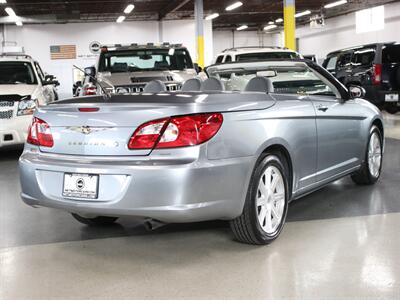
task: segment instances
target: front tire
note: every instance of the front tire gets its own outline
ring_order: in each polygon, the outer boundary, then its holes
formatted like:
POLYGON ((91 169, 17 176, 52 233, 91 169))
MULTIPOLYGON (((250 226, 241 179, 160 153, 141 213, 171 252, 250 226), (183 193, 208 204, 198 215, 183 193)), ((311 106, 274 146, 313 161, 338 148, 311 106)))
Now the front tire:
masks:
POLYGON ((287 163, 279 154, 271 153, 266 153, 259 159, 251 178, 242 214, 238 217, 230 222, 230 225, 236 240, 243 243, 262 245, 268 244, 275 240, 281 232, 286 219, 289 197, 289 189, 287 163))
POLYGON ((117 217, 113 217, 99 216, 91 218, 87 218, 79 215, 75 213, 71 213, 72 216, 79 222, 89 226, 104 226, 113 224, 116 222, 118 218, 117 217))
POLYGON ((355 173, 351 176, 352 180, 357 184, 362 185, 371 185, 377 182, 381 174, 383 157, 382 153, 383 145, 383 138, 381 133, 379 129, 375 126, 373 126, 370 131, 369 139, 364 162, 360 170, 355 173))

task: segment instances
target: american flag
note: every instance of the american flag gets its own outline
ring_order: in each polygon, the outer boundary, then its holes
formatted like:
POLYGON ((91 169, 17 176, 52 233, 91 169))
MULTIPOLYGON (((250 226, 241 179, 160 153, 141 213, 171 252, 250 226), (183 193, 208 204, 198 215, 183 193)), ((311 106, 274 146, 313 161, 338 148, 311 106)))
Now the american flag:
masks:
POLYGON ((52 45, 54 46, 50 46, 50 50, 51 58, 52 60, 65 59, 76 59, 76 45, 52 45))

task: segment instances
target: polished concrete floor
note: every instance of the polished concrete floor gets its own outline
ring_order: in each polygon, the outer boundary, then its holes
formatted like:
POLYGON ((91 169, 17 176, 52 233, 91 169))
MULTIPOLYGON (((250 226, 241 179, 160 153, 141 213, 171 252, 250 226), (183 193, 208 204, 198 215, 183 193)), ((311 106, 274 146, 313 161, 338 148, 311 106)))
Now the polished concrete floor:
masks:
POLYGON ((154 232, 147 232, 139 221, 127 218, 110 227, 88 228, 76 222, 65 212, 45 208, 33 209, 23 204, 19 198, 19 187, 17 166, 18 150, 0 151, 0 299, 231 299, 400 299, 400 195, 400 115, 394 116, 385 115, 387 139, 382 178, 376 186, 366 187, 356 186, 347 178, 334 183, 317 192, 291 204, 289 210, 288 221, 280 238, 269 246, 259 247, 240 244, 233 241, 226 222, 211 222, 192 224, 170 225, 154 232))

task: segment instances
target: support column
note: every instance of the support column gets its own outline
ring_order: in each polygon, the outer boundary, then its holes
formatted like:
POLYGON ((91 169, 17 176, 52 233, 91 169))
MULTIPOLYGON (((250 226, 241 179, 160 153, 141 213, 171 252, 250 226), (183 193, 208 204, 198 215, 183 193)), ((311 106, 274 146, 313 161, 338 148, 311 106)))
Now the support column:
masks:
POLYGON ((164 42, 163 27, 163 21, 161 20, 158 21, 158 26, 159 42, 160 44, 164 42))
POLYGON ((195 10, 194 8, 195 14, 196 29, 197 45, 197 62, 200 67, 204 68, 204 13, 203 0, 195 0, 195 10))
POLYGON ((296 41, 295 32, 296 28, 295 17, 295 0, 284 0, 284 27, 285 43, 285 47, 292 50, 296 51, 296 41))
POLYGON ((1 29, 2 27, 1 36, 2 36, 1 49, 0 49, 2 53, 4 47, 6 43, 6 24, 2 24, 1 29))

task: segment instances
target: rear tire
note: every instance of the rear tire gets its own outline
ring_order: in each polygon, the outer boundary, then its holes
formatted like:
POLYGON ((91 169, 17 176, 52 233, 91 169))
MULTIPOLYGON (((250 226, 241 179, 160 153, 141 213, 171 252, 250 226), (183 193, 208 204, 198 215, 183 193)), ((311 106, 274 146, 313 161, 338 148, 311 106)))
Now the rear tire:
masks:
POLYGON ((82 223, 89 226, 102 226, 114 224, 118 219, 117 217, 113 217, 99 216, 91 218, 86 218, 74 213, 71 213, 74 218, 81 223, 82 223))
POLYGON ((382 135, 379 129, 375 126, 373 126, 370 131, 365 157, 365 159, 359 171, 351 175, 352 180, 357 184, 362 185, 371 185, 377 182, 381 174, 383 156, 382 152, 383 146, 383 140, 382 135))
POLYGON ((243 243, 261 245, 269 244, 277 238, 281 232, 284 225, 287 213, 289 198, 289 177, 287 163, 283 157, 278 153, 267 153, 261 156, 253 172, 250 182, 242 214, 234 220, 230 221, 230 225, 236 240, 243 243))
POLYGON ((385 108, 386 111, 391 114, 396 114, 399 110, 398 105, 397 107, 397 103, 395 104, 386 105, 385 108))

